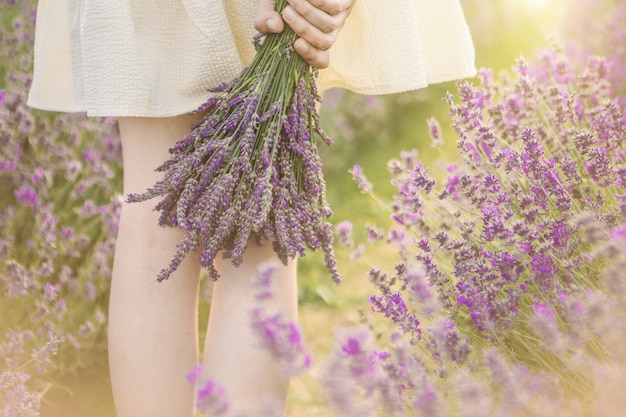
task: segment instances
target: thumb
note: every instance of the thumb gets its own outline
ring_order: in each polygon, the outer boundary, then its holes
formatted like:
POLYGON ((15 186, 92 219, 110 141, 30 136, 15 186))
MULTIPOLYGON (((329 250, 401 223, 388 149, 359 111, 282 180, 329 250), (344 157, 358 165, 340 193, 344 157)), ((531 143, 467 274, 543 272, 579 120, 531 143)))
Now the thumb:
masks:
POLYGON ((284 25, 282 18, 275 10, 275 0, 259 0, 254 25, 255 29, 262 33, 278 33, 283 31, 284 25))

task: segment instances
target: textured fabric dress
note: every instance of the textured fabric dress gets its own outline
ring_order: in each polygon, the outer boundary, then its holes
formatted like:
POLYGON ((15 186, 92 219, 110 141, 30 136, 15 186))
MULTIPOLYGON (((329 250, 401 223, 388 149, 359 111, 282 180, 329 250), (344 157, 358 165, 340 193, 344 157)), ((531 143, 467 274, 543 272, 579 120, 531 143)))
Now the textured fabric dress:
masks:
MULTIPOLYGON (((195 109, 209 97, 207 89, 234 78, 252 58, 255 52, 252 42, 255 31, 253 25, 258 0, 40 0, 38 4, 35 46, 34 80, 29 95, 29 105, 39 109, 69 112, 86 112, 91 116, 130 116, 165 117, 183 114, 195 109)), ((331 67, 320 72, 318 88, 343 87, 363 94, 385 94, 422 88, 430 84, 475 75, 474 51, 470 35, 458 0, 357 0, 353 10, 330 53, 331 67)))

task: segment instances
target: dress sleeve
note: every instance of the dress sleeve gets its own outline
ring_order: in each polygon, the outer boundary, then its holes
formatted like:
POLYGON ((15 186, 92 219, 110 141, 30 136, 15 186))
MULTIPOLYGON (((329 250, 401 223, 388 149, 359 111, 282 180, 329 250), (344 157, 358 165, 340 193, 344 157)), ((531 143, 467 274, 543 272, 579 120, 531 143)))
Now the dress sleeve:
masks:
POLYGON ((387 94, 423 88, 427 85, 475 75, 474 48, 459 0, 357 0, 351 14, 330 51, 330 67, 321 71, 318 82, 320 90, 335 87, 345 88, 363 94, 387 94))

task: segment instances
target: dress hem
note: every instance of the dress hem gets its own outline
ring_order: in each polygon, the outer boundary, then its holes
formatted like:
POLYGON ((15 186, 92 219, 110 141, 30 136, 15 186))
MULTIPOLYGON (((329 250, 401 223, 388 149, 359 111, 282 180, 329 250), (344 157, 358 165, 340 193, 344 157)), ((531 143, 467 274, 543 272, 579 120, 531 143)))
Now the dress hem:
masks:
MULTIPOLYGON (((86 113, 88 117, 132 117, 163 118, 174 117, 188 114, 193 112, 201 106, 210 97, 208 96, 183 109, 169 109, 154 111, 151 109, 145 109, 139 112, 135 109, 127 108, 108 109, 102 108, 86 108, 86 106, 74 105, 59 105, 59 103, 44 103, 29 99, 27 103, 29 107, 41 110, 48 111, 71 113, 86 113)), ((459 73, 449 74, 445 74, 426 82, 422 80, 407 84, 405 79, 402 84, 393 83, 373 85, 361 88, 349 87, 339 81, 332 81, 325 83, 324 90, 332 88, 347 88, 359 94, 370 95, 379 95, 394 94, 409 91, 415 91, 436 84, 474 77, 477 73, 476 68, 459 73)))
POLYGON ((348 85, 338 80, 332 80, 324 83, 324 90, 335 88, 340 88, 347 89, 359 94, 368 95, 383 95, 394 94, 422 89, 437 84, 475 77, 477 74, 477 70, 473 68, 463 72, 443 74, 426 81, 422 79, 407 83, 406 79, 399 83, 392 83, 371 85, 366 87, 357 87, 348 85))
POLYGON ((87 108, 84 106, 60 105, 57 103, 52 104, 48 103, 43 103, 28 100, 27 105, 32 108, 45 111, 68 113, 84 113, 89 117, 134 117, 157 118, 167 118, 185 115, 193 112, 201 106, 208 98, 201 100, 197 105, 189 106, 188 110, 173 109, 161 110, 155 112, 151 112, 152 109, 145 109, 139 112, 135 109, 123 108, 118 108, 114 110, 102 108, 87 108))

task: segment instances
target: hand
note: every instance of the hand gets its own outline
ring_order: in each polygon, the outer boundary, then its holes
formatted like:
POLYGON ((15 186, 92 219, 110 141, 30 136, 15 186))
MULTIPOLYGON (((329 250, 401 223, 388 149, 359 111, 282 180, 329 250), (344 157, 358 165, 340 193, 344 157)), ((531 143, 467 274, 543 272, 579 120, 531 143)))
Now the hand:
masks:
POLYGON ((284 29, 284 23, 288 24, 299 37, 294 44, 295 51, 310 65, 320 69, 328 67, 329 63, 329 55, 328 51, 334 43, 356 0, 288 0, 288 4, 281 14, 275 13, 275 0, 260 0, 255 21, 255 28, 259 31, 265 33, 281 33, 284 29))

